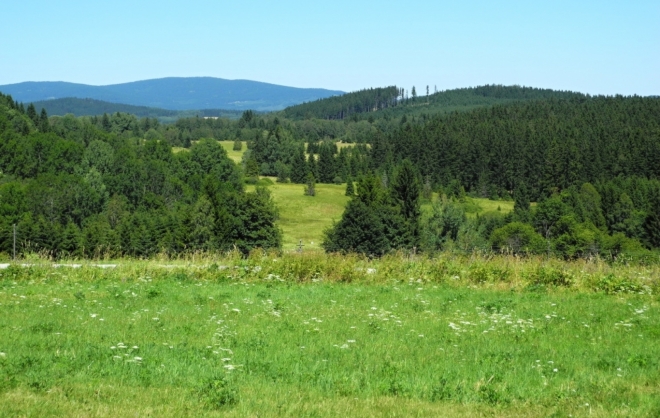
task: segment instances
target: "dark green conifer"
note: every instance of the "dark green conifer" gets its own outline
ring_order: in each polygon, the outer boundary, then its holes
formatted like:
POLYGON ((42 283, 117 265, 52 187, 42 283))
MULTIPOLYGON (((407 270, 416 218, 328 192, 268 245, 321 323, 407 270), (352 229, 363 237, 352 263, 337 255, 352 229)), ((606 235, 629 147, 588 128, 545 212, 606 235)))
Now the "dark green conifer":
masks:
POLYGON ((315 196, 316 194, 315 189, 315 185, 316 183, 315 178, 311 172, 307 174, 306 179, 306 186, 305 184, 304 194, 307 196, 315 196))
POLYGON ((301 184, 305 182, 306 175, 308 172, 308 168, 305 160, 304 149, 301 147, 295 151, 291 164, 291 172, 290 177, 292 183, 301 184))
POLYGON ((30 103, 27 108, 27 116, 31 119, 35 126, 38 126, 39 119, 36 110, 35 106, 31 103, 30 103))
POLYGON ((347 179, 347 185, 345 193, 346 196, 354 196, 355 194, 354 186, 352 178, 349 176, 347 179))
POLYGON ((38 126, 40 131, 43 132, 49 132, 50 130, 50 126, 48 116, 46 110, 42 108, 39 120, 38 126))
POLYGON ((308 173, 310 173, 313 175, 314 179, 318 179, 319 175, 318 164, 314 155, 313 154, 309 154, 307 163, 308 167, 308 173))
POLYGON ((326 143, 324 142, 321 146, 319 151, 318 170, 318 178, 320 183, 332 183, 336 175, 335 166, 335 160, 333 150, 333 144, 326 143))

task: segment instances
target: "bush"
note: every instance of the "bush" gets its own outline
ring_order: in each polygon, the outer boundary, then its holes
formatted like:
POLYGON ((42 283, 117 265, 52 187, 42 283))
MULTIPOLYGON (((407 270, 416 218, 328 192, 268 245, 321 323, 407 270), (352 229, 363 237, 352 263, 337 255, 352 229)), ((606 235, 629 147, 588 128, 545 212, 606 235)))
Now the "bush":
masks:
POLYGON ((610 274, 597 281, 594 291, 602 291, 608 294, 623 293, 640 293, 646 290, 644 286, 624 278, 610 274))
POLYGON ((539 234, 535 232, 532 226, 519 222, 513 222, 493 231, 491 238, 491 243, 493 247, 502 251, 508 250, 517 254, 521 253, 538 254, 543 253, 546 249, 546 242, 539 234))
POLYGON ((572 275, 568 272, 540 266, 529 278, 533 285, 537 285, 561 287, 570 287, 574 281, 572 275))
POLYGON ((450 241, 453 242, 457 240, 462 226, 467 222, 467 217, 462 206, 451 200, 444 200, 434 203, 432 214, 422 227, 422 246, 427 251, 434 251, 443 249, 447 249, 450 241))
POLYGON ((215 375, 205 380, 198 389, 197 393, 204 403, 211 409, 219 409, 234 405, 238 402, 238 391, 233 381, 226 375, 215 375))
POLYGON ((312 173, 308 173, 306 177, 306 184, 304 190, 304 195, 309 196, 315 196, 316 194, 315 187, 316 181, 313 174, 312 173))

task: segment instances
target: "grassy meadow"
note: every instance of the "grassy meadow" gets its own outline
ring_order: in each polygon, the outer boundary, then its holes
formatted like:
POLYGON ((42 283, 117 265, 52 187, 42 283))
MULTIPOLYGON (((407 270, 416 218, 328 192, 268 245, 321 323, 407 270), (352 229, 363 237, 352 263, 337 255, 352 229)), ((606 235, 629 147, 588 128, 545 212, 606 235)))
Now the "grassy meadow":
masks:
POLYGON ((2 416, 303 416, 488 416, 563 417, 658 416, 660 412, 660 268, 579 261, 572 263, 510 257, 443 256, 435 259, 391 255, 379 260, 308 253, 254 253, 246 260, 235 254, 220 256, 193 256, 179 260, 119 260, 115 269, 101 269, 85 262, 78 268, 52 266, 35 258, 30 266, 0 270, 0 411, 2 416))
POLYGON ((247 149, 247 144, 244 140, 242 143, 242 147, 241 151, 234 151, 233 149, 234 141, 217 141, 220 143, 227 153, 229 158, 236 163, 239 164, 241 163, 242 155, 247 149))
MULTIPOLYGON (((339 221, 349 199, 345 195, 346 184, 337 185, 333 184, 316 184, 317 195, 313 197, 305 196, 303 192, 304 185, 285 183, 276 183, 274 177, 265 177, 270 180, 268 188, 271 192, 274 201, 279 210, 280 217, 278 223, 283 233, 283 249, 289 251, 297 248, 302 239, 303 248, 309 250, 321 249, 320 245, 323 239, 323 231, 332 225, 334 221, 339 221)), ((481 198, 468 198, 465 205, 468 217, 473 217, 479 214, 498 211, 502 213, 507 213, 513 210, 514 201, 498 201, 481 198)), ((243 141, 243 147, 241 151, 233 151, 233 141, 218 141, 227 152, 229 157, 238 164, 247 148, 247 143, 243 141)), ((422 206, 423 213, 430 214, 432 203, 427 201, 422 206)), ((338 147, 349 147, 355 144, 338 143, 338 147)), ((248 191, 254 190, 254 186, 247 185, 248 191)), ((180 152, 186 149, 178 148, 175 152, 180 152)), ((435 194, 433 200, 439 197, 435 194)))
MULTIPOLYGON (((339 221, 349 198, 345 196, 346 185, 316 184, 317 196, 304 196, 304 185, 287 183, 274 183, 268 187, 279 212, 278 226, 283 230, 283 250, 294 250, 302 239, 304 249, 310 250, 319 249, 323 238, 323 231, 332 225, 334 221, 339 221)), ((254 186, 250 186, 247 190, 251 190, 254 186)))

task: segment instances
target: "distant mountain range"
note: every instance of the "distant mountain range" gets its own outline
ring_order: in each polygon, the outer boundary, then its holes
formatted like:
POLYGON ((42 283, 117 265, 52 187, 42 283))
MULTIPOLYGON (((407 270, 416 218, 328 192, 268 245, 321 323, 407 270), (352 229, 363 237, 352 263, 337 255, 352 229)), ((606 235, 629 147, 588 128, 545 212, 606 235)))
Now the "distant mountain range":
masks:
POLYGON ((297 88, 246 80, 230 80, 208 77, 197 77, 187 78, 174 77, 103 86, 96 86, 64 82, 26 82, 0 86, 0 92, 11 95, 15 100, 25 103, 67 98, 91 99, 114 103, 172 110, 221 109, 242 111, 249 109, 260 111, 275 111, 294 105, 342 94, 345 92, 325 89, 297 88))
POLYGON ((224 117, 232 119, 239 119, 243 111, 239 110, 214 109, 174 110, 142 106, 137 106, 115 103, 92 99, 68 98, 32 102, 37 110, 44 108, 50 116, 72 114, 76 116, 88 116, 101 115, 105 113, 110 114, 118 112, 132 114, 140 118, 144 117, 157 118, 163 122, 173 121, 182 117, 224 117))

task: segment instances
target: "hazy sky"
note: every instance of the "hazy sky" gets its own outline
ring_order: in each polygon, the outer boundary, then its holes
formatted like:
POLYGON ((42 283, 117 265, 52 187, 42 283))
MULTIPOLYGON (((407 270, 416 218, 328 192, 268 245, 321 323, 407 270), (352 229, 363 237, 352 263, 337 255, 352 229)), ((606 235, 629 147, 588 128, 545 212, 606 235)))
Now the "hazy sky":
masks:
POLYGON ((3 3, 0 9, 0 85, 28 81, 66 81, 100 85, 171 76, 210 76, 231 79, 248 79, 298 87, 320 87, 347 91, 395 84, 409 89, 414 84, 420 92, 428 85, 442 89, 490 84, 515 84, 600 94, 660 94, 660 1, 557 0, 551 1, 386 1, 337 0, 324 2, 281 0, 208 1, 192 0, 174 2, 165 0, 61 1, 22 0, 3 3))

